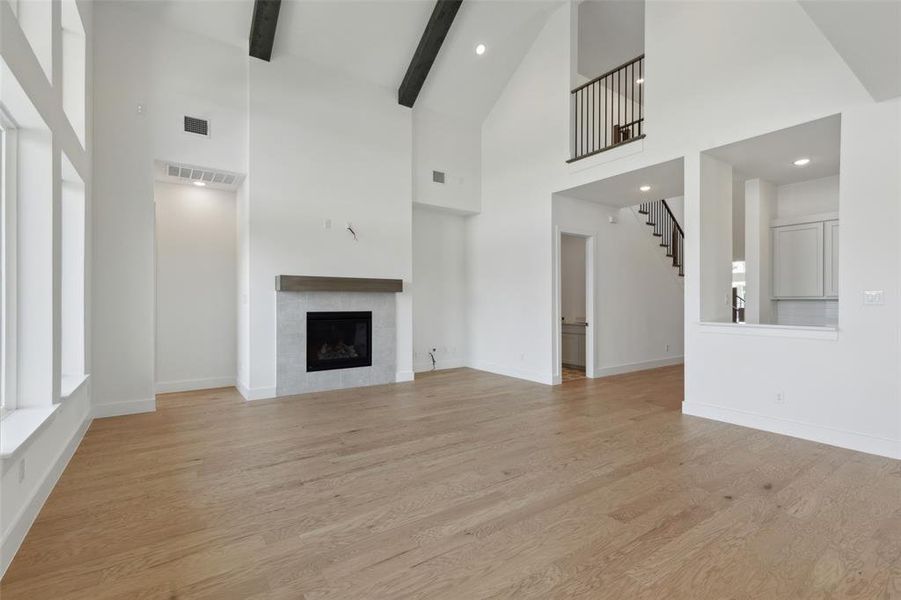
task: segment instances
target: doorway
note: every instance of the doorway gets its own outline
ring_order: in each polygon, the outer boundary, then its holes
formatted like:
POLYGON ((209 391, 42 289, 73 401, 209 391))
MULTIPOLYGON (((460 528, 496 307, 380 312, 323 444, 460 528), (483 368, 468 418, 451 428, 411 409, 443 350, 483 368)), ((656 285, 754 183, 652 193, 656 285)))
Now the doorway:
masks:
POLYGON ((237 196, 233 190, 158 180, 154 182, 156 287, 155 385, 157 393, 181 392, 235 386, 237 357, 237 220, 237 196))
POLYGON ((593 375, 593 353, 591 349, 590 323, 589 316, 592 312, 591 278, 591 238, 582 235, 561 232, 559 257, 560 289, 560 375, 562 383, 574 381, 593 375))

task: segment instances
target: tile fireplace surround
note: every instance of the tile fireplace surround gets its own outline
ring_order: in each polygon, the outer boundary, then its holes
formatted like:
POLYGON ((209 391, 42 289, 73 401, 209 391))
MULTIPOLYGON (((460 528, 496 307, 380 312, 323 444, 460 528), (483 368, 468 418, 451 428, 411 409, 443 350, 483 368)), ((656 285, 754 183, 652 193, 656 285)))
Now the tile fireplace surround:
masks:
POLYGON ((402 291, 401 280, 287 276, 281 275, 276 278, 277 368, 276 394, 280 396, 391 383, 396 381, 396 292, 402 291), (307 347, 306 332, 308 312, 334 312, 339 311, 372 311, 372 366, 307 372, 307 347))

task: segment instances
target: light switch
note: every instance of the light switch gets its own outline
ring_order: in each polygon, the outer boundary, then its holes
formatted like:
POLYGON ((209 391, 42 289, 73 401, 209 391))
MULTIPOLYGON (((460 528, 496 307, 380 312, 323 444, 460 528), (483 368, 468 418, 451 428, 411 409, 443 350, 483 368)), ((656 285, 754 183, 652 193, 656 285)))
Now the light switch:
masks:
POLYGON ((884 305, 884 294, 883 290, 867 290, 863 292, 863 305, 884 305))

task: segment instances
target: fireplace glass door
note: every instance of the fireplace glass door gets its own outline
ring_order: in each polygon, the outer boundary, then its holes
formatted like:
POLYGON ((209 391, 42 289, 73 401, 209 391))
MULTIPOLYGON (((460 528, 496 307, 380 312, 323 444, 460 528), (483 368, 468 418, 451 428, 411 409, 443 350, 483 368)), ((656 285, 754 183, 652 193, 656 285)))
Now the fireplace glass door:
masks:
POLYGON ((307 372, 368 366, 372 365, 372 312, 307 312, 307 372))

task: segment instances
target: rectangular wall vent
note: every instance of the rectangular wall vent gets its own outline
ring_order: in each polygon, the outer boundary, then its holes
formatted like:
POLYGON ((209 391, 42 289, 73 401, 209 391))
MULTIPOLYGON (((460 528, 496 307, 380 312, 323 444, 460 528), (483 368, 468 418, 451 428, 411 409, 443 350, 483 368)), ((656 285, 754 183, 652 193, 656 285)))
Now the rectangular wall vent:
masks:
POLYGON ((188 116, 184 116, 184 132, 209 137, 209 124, 207 120, 188 116))
POLYGON ((168 177, 179 180, 182 183, 194 183, 198 185, 211 184, 222 186, 231 186, 240 182, 240 176, 234 173, 212 169, 187 165, 182 165, 174 163, 167 163, 165 167, 165 172, 168 177))
POLYGON ((440 171, 434 171, 433 169, 433 182, 443 184, 445 183, 445 173, 440 171))

